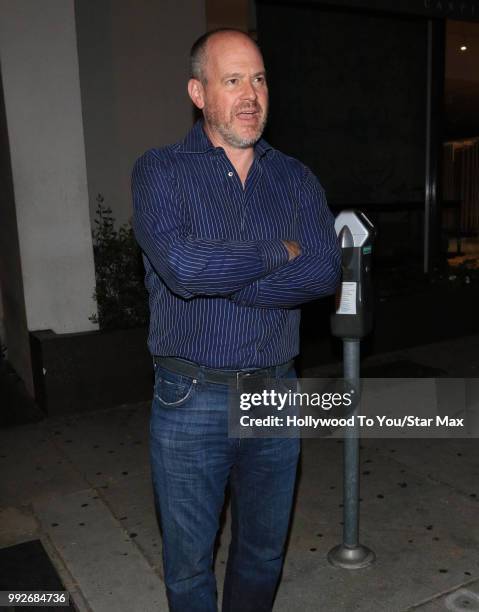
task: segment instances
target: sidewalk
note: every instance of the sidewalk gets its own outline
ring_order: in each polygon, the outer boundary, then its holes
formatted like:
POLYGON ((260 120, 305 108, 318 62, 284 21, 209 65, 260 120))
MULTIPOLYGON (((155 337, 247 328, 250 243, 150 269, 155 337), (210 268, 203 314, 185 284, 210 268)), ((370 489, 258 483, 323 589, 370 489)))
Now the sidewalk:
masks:
MULTIPOLYGON (((299 607, 303 612, 332 611, 397 612, 404 611, 479 610, 479 446, 476 440, 362 440, 361 445, 361 541, 375 551, 378 560, 369 568, 352 572, 331 567, 325 558, 330 548, 340 542, 342 514, 342 442, 337 440, 304 439, 296 501, 283 576, 273 612, 288 612, 299 607)), ((147 447, 149 405, 142 403, 0 430, 0 548, 39 537, 55 564, 78 609, 99 612, 159 612, 167 610, 161 570, 161 543, 154 516, 147 447)), ((420 371, 425 376, 479 376, 479 335, 374 357, 363 364, 363 375, 408 376, 420 371)), ((215 564, 220 594, 229 540, 229 519, 227 515, 215 564)), ((334 376, 337 367, 332 365, 305 369, 303 376, 334 376)))

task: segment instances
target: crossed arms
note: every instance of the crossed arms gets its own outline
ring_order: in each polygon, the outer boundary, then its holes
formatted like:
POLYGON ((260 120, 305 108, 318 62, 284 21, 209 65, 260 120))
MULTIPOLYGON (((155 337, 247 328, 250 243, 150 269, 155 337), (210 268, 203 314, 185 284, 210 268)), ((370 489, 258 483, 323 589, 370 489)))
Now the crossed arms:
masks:
POLYGON ((214 296, 227 298, 241 305, 270 308, 289 308, 334 292, 339 279, 340 257, 332 216, 327 207, 323 190, 312 173, 306 169, 303 179, 297 229, 298 243, 281 239, 237 241, 195 238, 190 235, 181 217, 172 179, 163 162, 149 152, 137 161, 133 172, 132 185, 134 210, 133 223, 137 241, 153 267, 172 292, 185 299, 201 296, 214 296))

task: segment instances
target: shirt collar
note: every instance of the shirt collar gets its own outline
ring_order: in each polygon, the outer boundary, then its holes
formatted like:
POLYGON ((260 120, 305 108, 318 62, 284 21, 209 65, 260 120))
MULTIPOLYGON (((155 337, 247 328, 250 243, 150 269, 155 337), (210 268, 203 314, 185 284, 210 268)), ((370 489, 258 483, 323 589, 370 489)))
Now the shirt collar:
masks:
MULTIPOLYGON (((194 125, 182 142, 180 142, 176 150, 183 153, 204 153, 208 151, 214 151, 216 147, 211 142, 207 136, 203 128, 203 120, 199 119, 194 125)), ((255 153, 257 157, 262 157, 269 151, 274 151, 273 147, 261 138, 255 145, 255 153)))

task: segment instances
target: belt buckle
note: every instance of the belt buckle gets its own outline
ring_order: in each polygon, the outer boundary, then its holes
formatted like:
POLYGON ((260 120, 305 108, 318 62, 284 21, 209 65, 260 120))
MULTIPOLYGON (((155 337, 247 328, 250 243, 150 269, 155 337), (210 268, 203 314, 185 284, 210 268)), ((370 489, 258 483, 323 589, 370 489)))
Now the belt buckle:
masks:
POLYGON ((239 387, 241 378, 244 377, 251 376, 251 372, 236 371, 236 391, 239 391, 239 387))

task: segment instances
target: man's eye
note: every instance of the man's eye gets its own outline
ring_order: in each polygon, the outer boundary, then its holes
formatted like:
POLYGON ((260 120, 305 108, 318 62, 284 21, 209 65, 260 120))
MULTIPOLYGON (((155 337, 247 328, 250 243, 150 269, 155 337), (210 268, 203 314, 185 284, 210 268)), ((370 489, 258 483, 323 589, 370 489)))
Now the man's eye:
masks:
POLYGON ((259 76, 255 78, 255 83, 261 85, 265 83, 265 77, 263 76, 259 76))
POLYGON ((238 81, 238 79, 236 78, 231 78, 233 79, 229 79, 225 82, 229 85, 235 85, 238 81))

